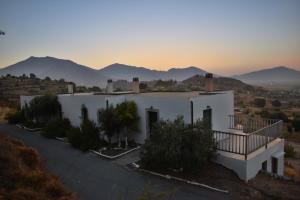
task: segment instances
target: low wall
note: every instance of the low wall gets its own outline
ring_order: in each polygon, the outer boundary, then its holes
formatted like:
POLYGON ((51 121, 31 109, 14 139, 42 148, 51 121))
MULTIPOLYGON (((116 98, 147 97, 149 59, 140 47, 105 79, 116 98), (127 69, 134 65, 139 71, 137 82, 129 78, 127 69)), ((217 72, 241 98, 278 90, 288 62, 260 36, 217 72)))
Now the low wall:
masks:
POLYGON ((284 165, 284 140, 279 138, 269 144, 267 149, 264 147, 248 155, 247 161, 243 158, 245 157, 241 155, 235 155, 230 153, 224 152, 219 151, 217 158, 213 161, 220 164, 229 169, 233 170, 239 177, 241 179, 247 182, 248 181, 256 176, 261 169, 263 161, 267 161, 267 171, 270 172, 272 171, 272 157, 276 157, 278 159, 278 163, 277 174, 279 175, 283 175, 284 165))

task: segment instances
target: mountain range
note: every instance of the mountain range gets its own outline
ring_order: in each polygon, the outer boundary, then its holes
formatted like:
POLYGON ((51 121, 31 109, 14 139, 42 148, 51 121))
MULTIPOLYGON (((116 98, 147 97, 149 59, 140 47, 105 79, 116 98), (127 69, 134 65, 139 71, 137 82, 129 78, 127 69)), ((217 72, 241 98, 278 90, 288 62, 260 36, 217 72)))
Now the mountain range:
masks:
MULTIPOLYGON (((133 77, 138 77, 142 81, 147 81, 160 79, 165 80, 174 79, 172 80, 182 81, 196 75, 203 76, 207 71, 194 66, 183 68, 172 68, 167 71, 163 71, 153 70, 142 67, 131 66, 117 63, 113 64, 98 70, 82 65, 81 65, 69 60, 60 59, 52 57, 34 57, 32 56, 27 59, 6 67, 0 69, 0 75, 4 75, 9 74, 17 76, 24 74, 34 73, 37 77, 42 78, 49 77, 53 79, 63 79, 67 81, 71 81, 79 85, 105 87, 107 79, 120 80, 126 80, 131 81, 133 77)), ((283 67, 277 67, 273 68, 267 69, 234 76, 232 78, 240 80, 246 83, 257 85, 291 83, 300 83, 300 72, 291 68, 283 67)))
POLYGON ((299 71, 289 68, 283 66, 279 66, 277 67, 269 68, 244 74, 233 76, 233 78, 237 79, 249 84, 256 85, 264 86, 265 85, 270 85, 291 84, 300 84, 300 71, 299 71))

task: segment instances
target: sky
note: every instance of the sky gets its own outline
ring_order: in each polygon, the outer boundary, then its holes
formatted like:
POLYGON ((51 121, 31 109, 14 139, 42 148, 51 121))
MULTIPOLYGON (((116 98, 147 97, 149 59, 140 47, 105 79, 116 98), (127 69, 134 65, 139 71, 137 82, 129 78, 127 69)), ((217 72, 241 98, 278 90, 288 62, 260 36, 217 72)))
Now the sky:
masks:
POLYGON ((196 66, 211 72, 224 75, 233 75, 269 67, 280 66, 286 66, 300 70, 300 0, 141 0, 10 0, 0 0, 0 30, 4 31, 6 35, 0 35, 0 68, 10 65, 33 56, 51 56, 59 58, 72 60, 80 64, 99 69, 114 63, 120 63, 137 66, 142 66, 153 69, 166 70, 172 67, 179 67, 196 66))

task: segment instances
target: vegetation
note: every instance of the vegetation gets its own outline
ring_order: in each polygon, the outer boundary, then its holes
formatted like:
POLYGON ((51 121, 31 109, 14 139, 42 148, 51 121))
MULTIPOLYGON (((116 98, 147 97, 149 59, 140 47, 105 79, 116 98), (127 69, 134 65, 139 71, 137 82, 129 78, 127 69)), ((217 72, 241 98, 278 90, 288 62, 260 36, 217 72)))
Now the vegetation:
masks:
POLYGON ((93 149, 98 150, 99 148, 105 144, 105 142, 99 138, 99 130, 95 123, 94 122, 89 120, 84 120, 80 127, 81 128, 75 128, 73 127, 67 131, 67 137, 72 146, 79 149, 83 151, 88 151, 86 150, 93 149))
POLYGON ((15 110, 17 111, 13 110, 15 111, 10 111, 5 117, 5 119, 9 122, 7 123, 14 124, 20 123, 25 121, 25 116, 24 111, 20 110, 15 110))
POLYGON ((61 106, 59 102, 58 101, 57 96, 51 95, 45 95, 43 96, 38 96, 31 100, 28 108, 27 111, 25 111, 29 118, 34 120, 37 122, 44 123, 49 121, 58 117, 60 117, 61 113, 61 106))
POLYGON ((109 106, 109 107, 105 109, 102 109, 98 112, 100 112, 99 118, 100 130, 104 132, 104 133, 108 138, 110 146, 111 144, 111 140, 114 135, 119 134, 119 133, 121 129, 121 124, 120 119, 116 110, 113 106, 109 106))
POLYGON ((282 105, 280 101, 278 100, 274 100, 271 102, 273 107, 280 107, 282 105))
POLYGON ((289 144, 286 144, 284 147, 285 157, 288 158, 295 158, 296 156, 296 151, 295 151, 293 146, 289 144))
POLYGON ((64 137, 68 136, 67 135, 67 132, 71 129, 71 125, 69 120, 67 119, 57 119, 55 120, 50 122, 44 127, 42 131, 42 135, 49 138, 64 137))
POLYGON ((253 104, 257 107, 261 107, 259 108, 265 107, 266 103, 266 100, 263 98, 255 98, 253 103, 255 103, 253 104))
POLYGON ((133 101, 125 101, 120 104, 117 105, 116 110, 118 116, 120 120, 120 124, 122 129, 124 130, 126 137, 126 147, 125 147, 126 149, 128 145, 127 142, 127 138, 129 133, 135 132, 139 130, 138 124, 139 120, 139 117, 137 113, 137 106, 135 102, 133 101))
POLYGON ((113 136, 117 135, 119 138, 119 147, 121 143, 120 140, 120 134, 122 130, 123 130, 126 136, 125 144, 125 148, 127 148, 128 144, 127 139, 128 134, 138 130, 138 125, 139 117, 137 113, 137 107, 135 102, 131 101, 124 101, 116 106, 116 108, 112 107, 114 106, 109 106, 108 108, 100 110, 99 118, 100 130, 104 132, 104 134, 108 137, 109 141, 109 144, 111 144, 111 140, 113 136))
POLYGON ((36 150, 27 147, 21 142, 0 134, 0 164, 0 199, 27 200, 35 199, 52 200, 69 200, 76 199, 74 194, 69 193, 59 181, 56 177, 50 174, 44 170, 40 157, 36 150))
POLYGON ((204 166, 214 154, 215 150, 215 143, 211 131, 207 125, 199 121, 195 123, 192 128, 190 125, 185 125, 182 117, 178 117, 175 121, 159 121, 155 126, 150 138, 146 140, 141 156, 142 166, 153 169, 174 169, 192 172, 197 170, 204 166))
POLYGON ((269 110, 263 110, 263 111, 256 113, 258 114, 263 118, 272 119, 276 119, 281 120, 285 122, 288 122, 289 121, 288 118, 285 113, 279 111, 271 112, 267 111, 269 110))

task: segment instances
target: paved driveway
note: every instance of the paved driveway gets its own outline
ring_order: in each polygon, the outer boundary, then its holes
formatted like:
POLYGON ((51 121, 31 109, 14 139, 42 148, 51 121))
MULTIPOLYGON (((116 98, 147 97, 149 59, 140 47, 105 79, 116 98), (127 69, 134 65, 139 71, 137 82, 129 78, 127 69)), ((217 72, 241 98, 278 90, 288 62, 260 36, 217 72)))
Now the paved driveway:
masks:
POLYGON ((90 200, 128 200, 134 200, 140 195, 146 186, 156 193, 163 192, 174 191, 170 199, 174 200, 207 199, 228 199, 228 196, 220 193, 210 191, 202 188, 164 179, 134 171, 121 166, 112 161, 104 160, 90 153, 83 153, 73 148, 68 144, 59 141, 47 139, 37 134, 28 132, 24 130, 19 129, 12 125, 0 124, 0 132, 22 140, 27 145, 36 148, 42 156, 45 162, 47 169, 59 177, 62 182, 72 191, 78 194, 81 199, 90 200))

